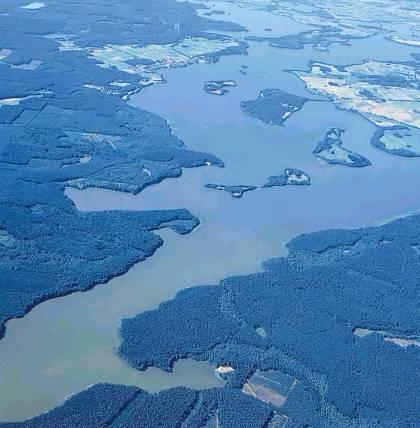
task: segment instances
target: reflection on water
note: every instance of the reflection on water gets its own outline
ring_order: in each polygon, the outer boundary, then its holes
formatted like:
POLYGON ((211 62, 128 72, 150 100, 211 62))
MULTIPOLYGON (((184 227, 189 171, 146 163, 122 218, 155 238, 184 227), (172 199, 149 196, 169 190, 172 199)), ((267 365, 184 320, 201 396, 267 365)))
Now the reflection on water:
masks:
MULTIPOLYGON (((180 237, 168 230, 160 231, 166 243, 152 258, 133 267, 128 273, 86 293, 78 293, 41 304, 22 319, 8 322, 6 337, 0 343, 0 419, 15 420, 32 416, 62 402, 64 397, 94 383, 104 381, 138 385, 152 391, 179 385, 201 388, 222 385, 209 365, 186 360, 179 363, 171 375, 155 369, 139 372, 127 366, 114 352, 119 345, 118 328, 121 319, 155 307, 162 301, 173 297, 178 290, 195 285, 215 283, 225 276, 258 271, 263 259, 285 253, 284 243, 297 234, 334 227, 356 227, 377 222, 418 209, 420 198, 417 187, 420 177, 419 160, 394 157, 374 149, 369 143, 374 127, 358 115, 338 110, 330 103, 309 102, 282 126, 268 126, 240 112, 240 100, 254 98, 262 88, 278 87, 296 94, 308 96, 302 83, 294 76, 281 70, 285 68, 305 68, 309 59, 340 63, 357 62, 368 52, 374 52, 373 58, 393 55, 392 46, 381 38, 355 42, 355 47, 334 46, 330 54, 314 51, 308 48, 298 51, 277 50, 264 44, 253 44, 247 57, 225 57, 218 63, 165 71, 166 85, 152 87, 135 96, 132 103, 168 118, 177 134, 193 149, 211 152, 223 159, 226 169, 208 167, 184 171, 182 178, 167 180, 135 196, 97 189, 77 190, 68 188, 67 193, 81 210, 124 209, 189 208, 203 223, 189 236, 180 237), (344 146, 370 159, 372 166, 360 169, 320 164, 311 153, 315 145, 330 127, 345 128, 344 146), (301 169, 311 176, 312 186, 273 188, 249 192, 241 199, 233 199, 228 194, 204 188, 205 183, 262 185, 269 175, 277 175, 289 167, 301 169), (235 79, 239 85, 226 96, 216 97, 206 94, 202 89, 205 80, 235 79), (238 71, 242 63, 248 65, 248 76, 243 76, 238 71)), ((409 53, 399 46, 398 54, 389 59, 406 59, 409 53)))

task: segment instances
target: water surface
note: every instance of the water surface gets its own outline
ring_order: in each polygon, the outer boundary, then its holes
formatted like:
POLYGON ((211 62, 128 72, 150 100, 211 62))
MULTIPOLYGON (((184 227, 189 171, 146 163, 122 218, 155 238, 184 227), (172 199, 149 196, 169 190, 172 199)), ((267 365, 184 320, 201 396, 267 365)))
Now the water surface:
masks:
POLYGON ((175 133, 192 149, 210 152, 220 157, 227 166, 223 169, 211 167, 186 170, 180 179, 169 179, 134 196, 112 191, 93 189, 82 190, 68 189, 67 193, 81 210, 126 209, 144 210, 186 207, 201 219, 201 224, 191 235, 181 237, 168 230, 160 231, 166 243, 152 258, 133 267, 128 273, 86 293, 79 293, 42 303, 23 318, 8 323, 6 336, 0 343, 0 420, 17 420, 33 416, 62 402, 66 396, 97 382, 109 382, 138 385, 152 392, 178 385, 200 388, 223 385, 209 365, 188 360, 178 363, 172 375, 153 368, 143 372, 132 369, 119 359, 115 351, 120 342, 118 331, 121 319, 155 307, 162 301, 173 297, 178 290, 190 286, 216 283, 225 276, 258 271, 262 260, 285 253, 284 244, 296 234, 330 228, 347 228, 379 223, 391 217, 415 211, 420 205, 418 186, 420 176, 419 159, 402 158, 383 153, 369 145, 375 127, 357 114, 338 110, 329 102, 310 101, 281 126, 268 126, 240 111, 240 101, 255 98, 262 88, 277 87, 296 94, 318 99, 307 93, 301 81, 284 68, 305 68, 310 59, 341 64, 357 62, 372 54, 371 59, 407 60, 410 52, 379 37, 357 42, 350 47, 334 46, 330 53, 318 52, 309 47, 296 51, 274 49, 263 43, 252 43, 249 55, 225 57, 218 64, 194 66, 164 71, 168 84, 150 87, 134 97, 131 103, 169 119, 175 133), (368 158, 373 163, 370 167, 357 169, 321 164, 311 153, 329 127, 345 128, 344 146, 368 158), (226 193, 204 188, 204 183, 263 185, 268 175, 275 175, 290 167, 301 169, 311 176, 312 186, 272 188, 246 193, 242 199, 234 199, 226 193), (223 97, 206 94, 202 89, 204 81, 234 79, 239 84, 223 97), (241 64, 248 65, 248 76, 238 73, 241 64))

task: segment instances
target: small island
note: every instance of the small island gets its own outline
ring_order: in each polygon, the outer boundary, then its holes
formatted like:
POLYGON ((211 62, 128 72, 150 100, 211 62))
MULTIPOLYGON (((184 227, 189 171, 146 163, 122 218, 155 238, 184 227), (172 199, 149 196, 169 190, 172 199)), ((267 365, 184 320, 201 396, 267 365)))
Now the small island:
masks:
POLYGON ((218 96, 224 95, 229 92, 228 87, 233 87, 237 86, 236 82, 233 80, 219 80, 217 81, 209 81, 205 82, 203 89, 205 92, 214 95, 220 95, 218 96))
POLYGON ((290 116, 294 113, 300 110, 308 99, 306 98, 291 94, 279 89, 264 89, 259 94, 258 98, 254 100, 244 101, 241 102, 241 107, 243 111, 253 117, 262 121, 267 124, 272 124, 281 125, 290 116))
POLYGON ((272 176, 268 177, 268 181, 263 187, 265 188, 277 186, 294 185, 310 185, 310 178, 307 174, 300 170, 292 168, 289 168, 284 170, 282 174, 276 176, 272 176))
POLYGON ((343 142, 341 136, 344 130, 339 128, 330 128, 326 133, 323 141, 319 142, 313 152, 319 158, 330 164, 337 164, 352 167, 365 167, 371 165, 370 161, 366 158, 343 147, 342 146, 343 142))
POLYGON ((228 185, 214 184, 208 183, 210 184, 205 184, 204 188, 205 187, 211 189, 223 191, 228 192, 232 197, 237 198, 241 198, 245 192, 256 190, 257 188, 256 186, 242 185, 228 185))

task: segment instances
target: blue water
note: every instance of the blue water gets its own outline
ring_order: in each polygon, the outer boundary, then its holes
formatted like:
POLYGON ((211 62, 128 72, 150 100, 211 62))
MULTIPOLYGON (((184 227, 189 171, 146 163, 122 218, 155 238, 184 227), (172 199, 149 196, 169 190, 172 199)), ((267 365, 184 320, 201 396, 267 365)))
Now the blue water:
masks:
POLYGON ((210 366, 190 361, 180 362, 172 376, 153 368, 143 373, 130 368, 116 356, 115 349, 119 343, 118 331, 120 319, 153 308, 185 287, 216 282, 228 275, 258 271, 261 260, 285 253, 284 243, 297 234, 323 229, 357 227, 382 222, 389 218, 418 210, 420 203, 418 184, 420 177, 420 160, 394 157, 371 147, 369 141, 375 127, 358 114, 337 110, 331 102, 309 102, 281 126, 268 126, 240 111, 240 100, 254 99, 262 88, 276 87, 300 95, 309 96, 299 79, 283 69, 305 68, 311 59, 340 64, 352 63, 368 58, 402 60, 408 59, 410 50, 377 37, 358 42, 349 47, 335 46, 329 54, 307 48, 299 51, 279 50, 262 43, 251 43, 249 55, 225 57, 218 64, 206 65, 200 64, 185 68, 167 70, 163 73, 168 83, 148 88, 131 99, 133 104, 168 118, 175 134, 184 140, 189 148, 214 153, 226 163, 225 169, 207 167, 184 171, 181 178, 167 180, 135 196, 116 192, 94 189, 79 191, 70 188, 67 192, 81 210, 124 209, 188 208, 201 219, 201 225, 190 236, 180 237, 167 230, 161 232, 166 242, 154 257, 133 267, 128 273, 86 293, 78 293, 41 304, 23 318, 9 322, 6 336, 0 343, 0 420, 16 420, 32 416, 62 402, 66 396, 96 382, 105 381, 135 384, 152 391, 179 385, 201 388, 221 385, 210 366), (344 146, 368 158, 372 163, 372 167, 357 169, 322 164, 311 154, 315 145, 330 127, 345 128, 344 146), (268 176, 278 174, 288 167, 299 168, 311 176, 312 186, 275 188, 246 193, 242 199, 233 199, 226 193, 203 188, 205 183, 262 185, 268 176), (234 79, 239 85, 223 98, 206 94, 202 89, 204 81, 234 79), (241 64, 249 65, 248 75, 244 76, 238 72, 241 64))

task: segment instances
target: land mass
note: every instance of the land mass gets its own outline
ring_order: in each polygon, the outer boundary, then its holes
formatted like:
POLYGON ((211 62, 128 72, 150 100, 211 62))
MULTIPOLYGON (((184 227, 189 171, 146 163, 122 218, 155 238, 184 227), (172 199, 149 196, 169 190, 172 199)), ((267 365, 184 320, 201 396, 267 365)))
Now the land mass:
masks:
POLYGON ((131 106, 126 102, 131 95, 147 85, 161 81, 155 71, 163 67, 182 66, 197 62, 215 62, 221 55, 244 52, 245 45, 230 37, 212 34, 211 30, 239 30, 243 28, 235 24, 198 17, 194 5, 169 0, 141 3, 130 0, 124 3, 125 14, 121 14, 120 6, 103 0, 94 0, 87 3, 52 2, 44 7, 20 7, 20 2, 2 2, 0 9, 0 74, 3 83, 0 89, 0 166, 3 182, 0 192, 0 339, 4 334, 7 320, 22 316, 37 304, 48 299, 88 289, 126 271, 129 267, 151 255, 163 242, 153 231, 168 226, 180 233, 189 233, 198 223, 198 219, 185 210, 138 212, 110 211, 81 213, 63 193, 68 186, 83 189, 91 187, 136 193, 167 178, 180 176, 183 168, 211 165, 223 166, 222 161, 212 155, 188 150, 182 141, 173 135, 166 121, 155 115, 131 106), (101 24, 97 21, 97 10, 102 13, 101 24))
POLYGON ((272 124, 281 125, 294 113, 300 110, 308 99, 306 98, 291 94, 279 89, 264 89, 259 94, 258 98, 254 100, 244 101, 241 102, 241 107, 243 111, 253 117, 262 121, 267 124, 272 124))
POLYGON ((258 188, 256 186, 242 185, 227 185, 208 183, 210 184, 205 184, 205 187, 211 189, 217 190, 224 191, 228 193, 233 197, 236 198, 240 198, 242 197, 244 193, 255 190, 258 188))
POLYGON ((269 187, 291 185, 310 185, 310 178, 307 174, 302 171, 298 169, 293 168, 289 168, 284 170, 282 174, 275 176, 269 176, 267 183, 263 187, 267 188, 269 187))
POLYGON ((175 426, 197 427, 216 422, 232 427, 275 427, 286 423, 292 426, 413 426, 418 420, 419 397, 416 393, 420 375, 417 369, 420 363, 417 285, 420 280, 420 214, 415 214, 380 226, 351 230, 328 230, 299 236, 288 243, 289 256, 265 261, 263 272, 224 279, 219 285, 196 287, 182 291, 172 300, 161 304, 158 308, 122 321, 119 354, 132 366, 141 370, 154 366, 170 371, 176 360, 186 357, 211 362, 227 380, 225 387, 197 392, 182 387, 151 395, 132 387, 98 384, 72 397, 61 406, 28 422, 0 425, 6 427, 51 426, 73 426, 77 424, 92 426, 136 426, 144 419, 151 428, 164 420, 175 426))
POLYGON ((214 95, 220 95, 218 96, 224 95, 229 92, 228 88, 236 86, 236 82, 233 80, 220 80, 216 81, 211 81, 205 82, 203 90, 207 93, 214 95))
POLYGON ((369 60, 362 63, 345 66, 339 66, 315 62, 311 62, 309 71, 294 71, 294 73, 304 81, 308 90, 316 94, 326 96, 336 104, 339 108, 353 111, 358 113, 376 125, 377 131, 372 138, 371 144, 377 148, 393 155, 412 157, 420 156, 420 95, 417 74, 419 63, 418 58, 414 57, 414 61, 400 62, 382 62, 369 60))
POLYGON ((371 165, 370 161, 366 158, 358 154, 347 149, 342 146, 343 142, 341 136, 344 131, 343 129, 335 128, 330 128, 326 133, 324 139, 318 143, 313 152, 319 159, 321 159, 330 164, 344 165, 350 167, 365 167, 371 165))

